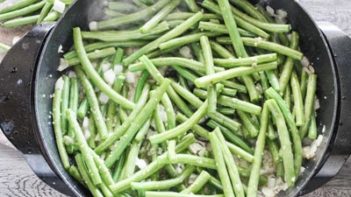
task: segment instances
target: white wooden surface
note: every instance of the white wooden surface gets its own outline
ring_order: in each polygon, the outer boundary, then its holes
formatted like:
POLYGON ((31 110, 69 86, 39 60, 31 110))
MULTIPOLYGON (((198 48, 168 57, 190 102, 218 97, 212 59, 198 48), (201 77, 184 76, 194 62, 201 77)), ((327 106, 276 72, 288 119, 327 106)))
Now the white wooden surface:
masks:
MULTIPOLYGON (((36 177, 26 163, 22 156, 6 139, 0 131, 0 196, 19 197, 39 197, 64 196, 48 186, 36 177)), ((328 21, 337 25, 350 35, 351 35, 351 0, 299 0, 310 13, 311 13, 315 20, 320 21, 328 21)), ((327 184, 319 189, 305 196, 307 197, 351 197, 351 158, 349 160, 337 177, 327 184)), ((29 27, 15 30, 8 30, 0 29, 0 41, 11 45, 14 36, 19 36, 31 28, 29 27)), ((8 3, 15 0, 6 0, 0 7, 8 3)))

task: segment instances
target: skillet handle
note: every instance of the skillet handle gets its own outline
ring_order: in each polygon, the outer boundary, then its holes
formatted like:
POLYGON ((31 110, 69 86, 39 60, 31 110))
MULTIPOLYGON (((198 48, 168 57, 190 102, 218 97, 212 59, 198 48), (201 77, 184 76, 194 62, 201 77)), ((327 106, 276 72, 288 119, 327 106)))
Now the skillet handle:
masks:
POLYGON ((351 76, 350 78, 351 68, 350 60, 351 54, 351 38, 348 36, 341 30, 333 24, 326 22, 319 22, 318 25, 327 41, 331 52, 334 58, 340 90, 340 94, 338 111, 339 115, 337 124, 335 130, 335 135, 330 144, 329 151, 328 151, 323 164, 318 172, 305 188, 309 190, 303 192, 309 192, 327 182, 339 172, 350 155, 351 153, 351 131, 350 133, 351 125, 351 93, 350 89, 351 83, 351 76))
POLYGON ((11 48, 0 64, 0 128, 6 136, 17 149, 23 153, 27 162, 38 177, 51 186, 63 192, 67 190, 63 183, 49 167, 41 150, 40 144, 37 139, 37 125, 35 117, 33 92, 37 61, 43 45, 48 34, 54 25, 52 24, 45 24, 36 26, 11 48))

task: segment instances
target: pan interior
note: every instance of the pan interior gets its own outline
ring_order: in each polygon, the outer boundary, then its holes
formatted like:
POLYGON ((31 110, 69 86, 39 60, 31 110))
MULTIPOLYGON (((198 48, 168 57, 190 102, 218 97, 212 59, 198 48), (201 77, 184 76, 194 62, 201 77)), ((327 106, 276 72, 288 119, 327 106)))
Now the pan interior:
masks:
MULTIPOLYGON (((51 120, 49 115, 52 107, 52 100, 50 96, 54 90, 54 85, 60 74, 57 70, 60 60, 60 55, 57 51, 62 44, 64 52, 72 47, 72 28, 76 26, 87 29, 89 22, 101 17, 99 10, 103 10, 101 1, 89 0, 77 1, 58 24, 56 28, 51 32, 43 49, 36 71, 36 81, 34 94, 35 104, 34 104, 38 127, 44 154, 48 163, 73 192, 76 196, 85 196, 89 193, 85 189, 73 179, 69 175, 64 169, 62 165, 57 150, 51 120)), ((318 125, 319 133, 323 132, 324 140, 318 151, 315 159, 304 164, 305 170, 299 178, 296 187, 292 188, 287 191, 280 194, 280 196, 296 196, 302 188, 314 174, 326 151, 333 132, 337 109, 337 94, 338 96, 336 77, 334 66, 331 55, 322 34, 308 15, 295 1, 287 0, 273 0, 263 2, 264 5, 268 4, 275 9, 282 9, 288 12, 289 21, 292 25, 294 30, 299 31, 301 38, 301 49, 313 65, 318 75, 318 96, 321 108, 318 111, 318 125)))

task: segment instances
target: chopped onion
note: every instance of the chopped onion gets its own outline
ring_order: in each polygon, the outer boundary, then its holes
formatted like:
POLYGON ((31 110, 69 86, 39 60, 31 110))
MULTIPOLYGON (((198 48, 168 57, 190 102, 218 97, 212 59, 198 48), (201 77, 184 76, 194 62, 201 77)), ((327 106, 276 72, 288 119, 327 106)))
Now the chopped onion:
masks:
POLYGON ((63 3, 63 2, 59 0, 55 0, 54 4, 52 9, 62 14, 63 12, 64 14, 65 8, 65 3, 63 3))

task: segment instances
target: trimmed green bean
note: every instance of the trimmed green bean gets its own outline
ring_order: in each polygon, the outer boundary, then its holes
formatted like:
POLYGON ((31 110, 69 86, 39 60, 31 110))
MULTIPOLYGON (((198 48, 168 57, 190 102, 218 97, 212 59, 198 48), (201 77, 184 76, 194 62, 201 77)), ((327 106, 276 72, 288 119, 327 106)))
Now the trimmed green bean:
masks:
POLYGON ((197 4, 195 0, 185 0, 185 2, 187 5, 187 6, 191 12, 196 12, 200 11, 200 9, 197 4))
MULTIPOLYGON (((202 31, 206 31, 219 33, 224 34, 229 34, 229 32, 226 27, 225 25, 218 24, 210 22, 206 22, 202 21, 199 24, 199 29, 202 31)), ((239 28, 238 29, 239 33, 241 36, 248 37, 256 37, 256 35, 243 29, 239 28)), ((267 34, 262 36, 265 38, 269 37, 269 34, 267 34)))
MULTIPOLYGON (((99 50, 94 51, 87 54, 88 58, 91 60, 101 59, 107 57, 108 57, 115 54, 116 52, 115 48, 111 47, 109 48, 107 48, 99 50)), ((68 62, 66 63, 72 66, 81 64, 80 63, 80 61, 79 57, 74 57, 76 58, 72 58, 65 60, 68 62)))
POLYGON ((55 91, 53 99, 53 120, 55 137, 56 143, 61 160, 62 164, 65 169, 68 169, 70 166, 68 155, 65 148, 63 141, 63 136, 61 120, 62 116, 63 113, 61 109, 61 105, 63 90, 64 82, 63 78, 59 78, 56 82, 55 87, 55 91))
POLYGON ((189 167, 185 169, 178 177, 171 179, 159 181, 138 182, 132 182, 131 185, 132 189, 141 190, 147 190, 145 191, 152 190, 165 190, 176 186, 182 183, 183 183, 183 181, 191 175, 194 170, 194 168, 193 167, 189 167))
POLYGON ((211 83, 216 83, 229 79, 241 76, 247 75, 261 71, 274 69, 278 66, 276 62, 270 62, 272 63, 261 64, 254 67, 241 67, 229 69, 225 71, 218 72, 214 74, 205 76, 198 78, 194 81, 195 85, 199 87, 204 87, 210 84, 211 83))
POLYGON ((272 54, 268 54, 255 56, 245 58, 235 59, 234 58, 222 59, 215 58, 214 61, 215 64, 226 68, 230 68, 242 66, 250 66, 254 67, 255 65, 269 62, 276 61, 277 59, 277 54, 273 53, 272 54))
POLYGON ((89 107, 88 105, 88 101, 86 98, 80 103, 77 113, 78 118, 82 120, 86 115, 89 107))
POLYGON ((269 100, 265 102, 262 113, 260 119, 260 124, 261 122, 259 134, 257 139, 253 163, 251 170, 248 186, 247 192, 247 196, 249 197, 253 197, 257 196, 258 185, 259 181, 260 171, 264 150, 266 138, 266 134, 268 125, 269 117, 269 111, 268 107, 270 102, 272 102, 273 101, 269 100))
POLYGON ((171 139, 182 134, 186 132, 193 127, 193 125, 197 124, 201 118, 203 118, 206 113, 207 108, 208 106, 208 102, 206 101, 188 120, 174 128, 162 133, 157 134, 150 137, 149 139, 152 144, 156 144, 161 143, 169 139, 171 139))
POLYGON ((213 169, 216 169, 216 164, 214 160, 209 158, 203 157, 187 154, 176 154, 174 157, 170 158, 170 162, 173 164, 177 164, 178 163, 190 165, 198 167, 213 169))
POLYGON ((49 13, 52 7, 53 7, 53 3, 48 1, 46 1, 46 2, 42 9, 40 13, 40 15, 37 21, 37 24, 40 24, 49 13))
MULTIPOLYGON (((272 42, 266 41, 261 38, 254 38, 244 37, 242 38, 244 45, 257 48, 263 49, 287 56, 297 60, 301 60, 303 58, 303 54, 300 52, 296 50, 294 50, 288 47, 272 42)), ((219 37, 221 38, 217 38, 217 42, 224 44, 230 44, 231 42, 229 38, 227 37, 219 37)))
MULTIPOLYGON (((158 48, 160 44, 167 41, 180 35, 186 31, 192 26, 202 19, 203 15, 201 12, 198 12, 178 26, 171 30, 166 33, 157 39, 149 43, 138 50, 126 58, 124 60, 124 65, 128 65, 133 62, 144 54, 145 54, 153 50, 158 48)), ((120 19, 121 18, 117 19, 120 20, 120 19)))
POLYGON ((268 70, 266 71, 265 71, 267 78, 271 86, 272 87, 277 91, 279 91, 281 89, 280 86, 279 80, 277 76, 274 72, 273 70, 268 70))
POLYGON ((252 122, 250 119, 249 115, 244 112, 240 111, 237 111, 237 113, 242 122, 244 128, 245 127, 249 133, 250 137, 255 137, 259 134, 259 130, 256 127, 252 122))
POLYGON ((289 187, 293 185, 294 184, 296 180, 296 176, 294 166, 294 159, 292 149, 292 147, 289 134, 284 118, 283 114, 275 100, 270 101, 267 105, 269 109, 272 114, 272 117, 275 119, 278 133, 279 140, 281 145, 281 151, 285 154, 282 154, 282 158, 284 167, 284 179, 286 183, 287 183, 289 187))
POLYGON ((9 12, 18 10, 24 8, 33 4, 34 3, 38 2, 38 0, 20 0, 22 1, 18 1, 13 4, 3 8, 0 10, 0 14, 7 13, 9 12))
POLYGON ((68 131, 67 118, 65 112, 65 110, 69 108, 70 94, 70 78, 66 75, 63 76, 64 83, 62 91, 61 106, 61 117, 62 115, 61 122, 61 126, 63 134, 66 134, 68 131))
POLYGON ((135 116, 135 118, 130 126, 125 133, 117 143, 114 149, 111 153, 107 158, 105 162, 106 166, 111 167, 120 156, 128 145, 131 140, 132 140, 139 130, 143 125, 150 117, 152 113, 161 99, 163 95, 167 89, 170 83, 170 81, 166 79, 165 79, 159 87, 155 90, 154 99, 149 100, 142 109, 143 113, 139 113, 139 114, 135 116))
POLYGON ((24 16, 32 13, 40 9, 44 6, 46 2, 44 1, 40 1, 40 2, 30 5, 27 6, 23 8, 16 10, 11 11, 6 13, 0 14, 0 21, 4 21, 16 18, 17 17, 24 16))
POLYGON ((229 175, 235 195, 236 196, 240 197, 244 197, 245 195, 243 187, 237 167, 236 163, 226 143, 225 139, 220 130, 221 129, 215 129, 214 132, 216 134, 217 138, 220 143, 220 147, 226 164, 229 175))
MULTIPOLYGON (((119 177, 120 180, 122 180, 129 177, 134 174, 136 164, 135 164, 138 157, 138 154, 140 150, 141 142, 135 142, 131 144, 126 160, 123 166, 124 166, 122 171, 119 177)), ((150 125, 149 123, 147 129, 148 129, 150 125)))
POLYGON ((224 195, 222 194, 206 195, 202 195, 186 194, 181 194, 174 192, 168 192, 152 191, 149 191, 145 192, 145 197, 166 197, 164 196, 171 197, 224 197, 224 195))
POLYGON ((226 166, 223 153, 220 146, 220 142, 214 132, 212 132, 209 134, 209 138, 212 149, 213 154, 216 162, 216 166, 219 177, 223 186, 223 191, 225 196, 232 197, 234 197, 234 193, 229 176, 226 166))
POLYGON ((181 1, 182 0, 174 0, 164 6, 161 10, 157 13, 148 21, 140 28, 140 30, 142 33, 146 33, 150 31, 162 20, 171 12, 178 6, 181 1))
POLYGON ((316 140, 317 138, 318 133, 317 128, 316 116, 315 113, 313 113, 310 121, 310 124, 308 132, 308 138, 312 140, 316 140))
MULTIPOLYGON (((114 194, 117 194, 129 188, 130 188, 130 184, 133 182, 138 182, 142 180, 147 178, 156 172, 168 163, 168 157, 167 153, 158 156, 158 157, 144 169, 139 171, 131 176, 110 186, 111 189, 114 194)), ((188 135, 184 137, 181 141, 176 147, 176 152, 181 152, 186 149, 189 145, 195 142, 195 138, 194 138, 193 134, 188 134, 188 135)))
POLYGON ((210 41, 211 49, 212 47, 213 51, 223 58, 234 58, 234 55, 224 47, 217 43, 213 41, 210 41))
POLYGON ((116 92, 107 84, 106 84, 96 71, 88 58, 83 44, 80 28, 74 28, 73 32, 74 36, 74 44, 76 51, 77 49, 78 56, 82 64, 83 71, 84 70, 87 74, 87 75, 98 88, 103 92, 111 99, 125 108, 132 109, 135 107, 135 104, 125 98, 116 92))
POLYGON ((69 122, 71 126, 74 131, 76 137, 75 138, 79 147, 79 149, 82 154, 83 161, 84 161, 87 166, 87 168, 88 174, 94 184, 94 185, 98 185, 102 183, 102 180, 100 176, 99 171, 95 163, 92 155, 91 154, 91 150, 86 141, 82 131, 76 119, 76 115, 71 109, 67 109, 67 117, 69 122))
POLYGON ((16 28, 25 25, 31 25, 35 24, 38 19, 39 19, 39 15, 35 15, 33 16, 28 16, 17 18, 4 22, 1 26, 7 28, 16 28))
POLYGON ((307 87, 304 105, 305 123, 301 130, 300 131, 300 135, 303 139, 304 136, 306 136, 308 130, 308 126, 312 117, 312 116, 314 109, 315 101, 316 97, 317 79, 317 75, 315 74, 310 74, 308 78, 307 87))
MULTIPOLYGON (((293 73, 291 77, 290 82, 294 100, 294 107, 296 122, 296 126, 302 126, 304 123, 305 121, 304 114, 303 97, 302 99, 301 89, 298 78, 296 74, 297 73, 293 73)), ((290 97, 290 94, 289 95, 290 97)))
POLYGON ((166 127, 167 129, 171 129, 176 127, 176 117, 175 110, 171 101, 168 95, 169 94, 164 94, 161 101, 165 109, 167 116, 167 122, 166 127))
POLYGON ((201 172, 197 177, 193 183, 185 189, 180 192, 182 194, 195 194, 200 191, 209 180, 211 176, 208 172, 204 171, 201 171, 201 172))
POLYGON ((83 71, 78 68, 75 68, 75 71, 80 80, 84 90, 87 96, 87 98, 89 105, 92 117, 93 117, 100 137, 104 140, 108 137, 108 133, 104 118, 101 112, 99 107, 99 103, 97 98, 93 87, 88 79, 83 72, 83 71))
POLYGON ((170 3, 170 0, 161 0, 151 6, 141 10, 134 13, 119 17, 117 17, 98 22, 96 23, 97 29, 102 29, 115 28, 119 27, 123 25, 130 24, 143 20, 148 17, 151 16, 159 10, 166 5, 170 3))

